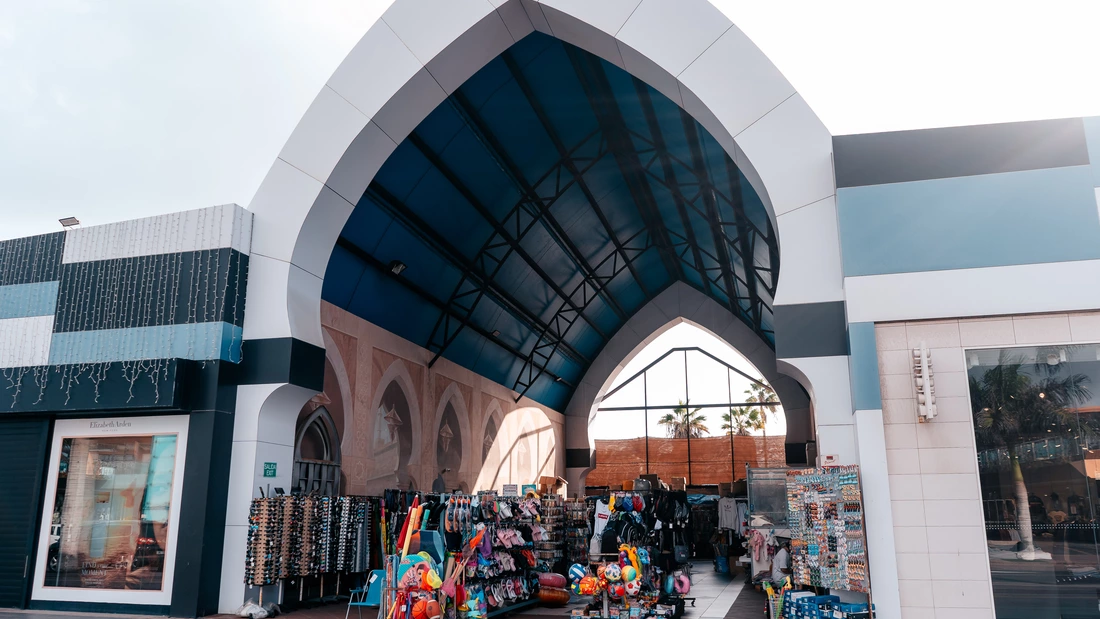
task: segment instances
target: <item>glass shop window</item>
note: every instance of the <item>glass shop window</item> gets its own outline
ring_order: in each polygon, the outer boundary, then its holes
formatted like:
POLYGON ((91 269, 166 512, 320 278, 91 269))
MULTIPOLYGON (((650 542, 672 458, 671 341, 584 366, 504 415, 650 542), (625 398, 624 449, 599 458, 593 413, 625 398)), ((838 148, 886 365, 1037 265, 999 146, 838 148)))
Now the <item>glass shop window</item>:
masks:
POLYGON ((1041 618, 1100 617, 1100 534, 1097 520, 1100 515, 1100 346, 1091 344, 1021 348, 970 350, 966 354, 987 544, 997 618, 1041 618))
POLYGON ((172 490, 177 454, 177 434, 167 435, 66 438, 62 441, 56 493, 53 499, 49 546, 43 587, 160 591, 164 586, 165 554, 167 549, 172 490))

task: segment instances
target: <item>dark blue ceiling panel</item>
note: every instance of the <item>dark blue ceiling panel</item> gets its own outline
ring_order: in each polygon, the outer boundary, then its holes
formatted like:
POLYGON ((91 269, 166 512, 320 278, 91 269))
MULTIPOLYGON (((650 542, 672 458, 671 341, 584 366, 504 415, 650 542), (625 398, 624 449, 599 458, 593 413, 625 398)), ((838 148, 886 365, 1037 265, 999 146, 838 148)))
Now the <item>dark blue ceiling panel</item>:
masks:
POLYGON ((538 32, 528 36, 476 73, 420 124, 383 165, 349 219, 331 256, 322 298, 428 349, 436 358, 446 358, 559 411, 563 409, 585 372, 612 336, 649 301, 678 279, 705 293, 749 325, 771 346, 774 341, 771 307, 779 267, 775 234, 763 203, 715 139, 673 102, 616 66, 538 32))

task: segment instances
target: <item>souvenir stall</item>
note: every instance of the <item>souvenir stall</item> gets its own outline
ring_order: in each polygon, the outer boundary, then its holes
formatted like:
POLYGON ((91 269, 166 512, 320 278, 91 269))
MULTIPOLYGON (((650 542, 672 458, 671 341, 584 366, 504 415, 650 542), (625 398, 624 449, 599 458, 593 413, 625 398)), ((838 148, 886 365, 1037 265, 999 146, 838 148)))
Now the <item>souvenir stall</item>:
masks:
MULTIPOLYGON (((784 555, 780 566, 787 569, 769 571, 761 580, 768 597, 767 611, 769 619, 798 619, 827 617, 831 619, 870 619, 873 615, 861 490, 858 466, 835 466, 813 469, 791 469, 784 472, 785 502, 787 510, 786 528, 779 537, 789 538, 789 557, 784 555)), ((757 483, 766 478, 769 492, 775 476, 769 473, 757 476, 757 483)), ((750 478, 750 501, 754 500, 752 492, 753 483, 750 478)), ((784 546, 778 553, 788 553, 784 546)))
POLYGON ((388 521, 394 552, 386 557, 381 617, 388 618, 434 619, 443 615, 474 619, 482 619, 519 610, 534 604, 562 605, 570 601, 564 576, 550 572, 552 565, 562 558, 561 531, 556 534, 551 529, 564 522, 564 504, 552 499, 545 506, 554 515, 543 518, 543 501, 536 497, 503 497, 491 491, 473 495, 452 495, 430 496, 423 502, 415 496, 406 510, 395 509, 395 517, 388 521))
POLYGON ((568 569, 572 592, 589 600, 587 606, 572 610, 572 616, 602 619, 636 617, 682 617, 686 603, 692 602, 690 569, 692 512, 684 492, 657 491, 615 492, 594 501, 594 535, 590 545, 589 564, 575 563, 568 569))

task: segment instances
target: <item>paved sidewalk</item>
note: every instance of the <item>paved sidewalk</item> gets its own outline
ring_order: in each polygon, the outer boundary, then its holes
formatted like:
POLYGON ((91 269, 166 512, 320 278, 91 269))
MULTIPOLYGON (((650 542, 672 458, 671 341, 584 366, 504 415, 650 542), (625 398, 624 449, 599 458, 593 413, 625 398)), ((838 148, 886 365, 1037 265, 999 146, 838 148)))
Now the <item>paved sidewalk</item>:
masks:
MULTIPOLYGON (((721 619, 725 617, 740 619, 745 615, 729 615, 744 586, 742 576, 721 575, 708 570, 694 573, 691 595, 696 598, 694 606, 688 605, 685 610, 685 619, 721 619)), ((141 615, 131 615, 45 611, 0 610, 0 619, 164 619, 141 615)), ((297 610, 283 615, 291 619, 342 619, 347 609, 345 602, 308 609, 297 610)), ((535 608, 518 612, 515 616, 546 617, 568 617, 568 608, 535 608)), ((363 608, 363 619, 377 619, 377 609, 363 608)), ((229 619, 233 615, 215 615, 213 619, 229 619)), ((351 616, 358 619, 357 609, 353 609, 351 616)), ((709 567, 709 563, 700 562, 696 565, 709 567)), ((759 603, 751 606, 758 607, 759 603)))

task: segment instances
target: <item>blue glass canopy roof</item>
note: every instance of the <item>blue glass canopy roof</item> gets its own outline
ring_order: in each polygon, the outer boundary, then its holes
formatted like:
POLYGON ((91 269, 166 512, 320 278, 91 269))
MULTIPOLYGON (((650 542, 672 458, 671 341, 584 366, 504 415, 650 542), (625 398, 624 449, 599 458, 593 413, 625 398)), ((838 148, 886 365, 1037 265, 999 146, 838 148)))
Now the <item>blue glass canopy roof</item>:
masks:
POLYGON ((323 290, 323 299, 556 410, 562 410, 590 363, 629 317, 676 280, 682 280, 713 298, 754 329, 770 345, 774 345, 772 306, 779 266, 776 236, 761 200, 716 140, 668 98, 614 65, 546 35, 534 33, 485 66, 433 112, 399 146, 376 175, 345 226, 330 259, 323 290))

